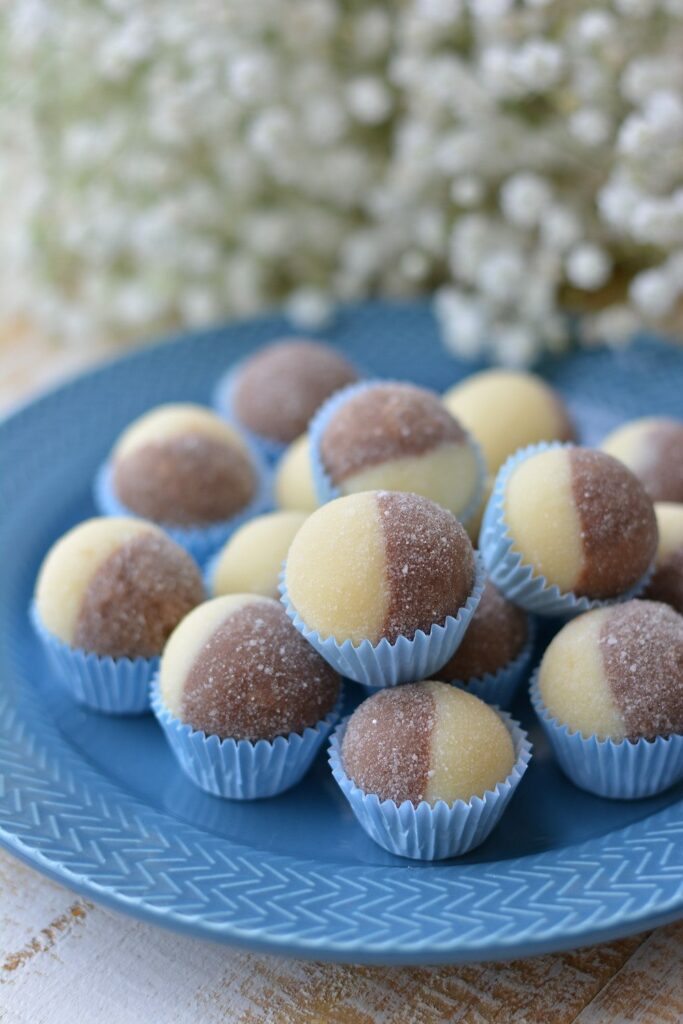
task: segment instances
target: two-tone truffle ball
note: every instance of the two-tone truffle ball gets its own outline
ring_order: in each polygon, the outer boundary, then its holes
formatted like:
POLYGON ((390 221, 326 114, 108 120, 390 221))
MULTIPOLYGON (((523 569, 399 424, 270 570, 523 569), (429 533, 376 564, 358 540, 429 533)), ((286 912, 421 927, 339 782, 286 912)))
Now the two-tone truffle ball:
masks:
POLYGON ((504 495, 504 517, 514 550, 522 555, 522 563, 533 566, 534 574, 544 576, 550 585, 557 585, 561 591, 596 599, 609 599, 623 594, 643 577, 654 559, 657 545, 657 526, 653 505, 639 481, 618 461, 605 453, 579 447, 563 446, 536 453, 519 463, 508 478, 504 495))
POLYGON ((342 495, 377 489, 414 492, 437 502, 459 516, 476 497, 481 485, 481 469, 476 449, 461 425, 445 408, 435 393, 409 384, 378 383, 352 391, 330 414, 319 437, 319 457, 325 472, 334 486, 342 495))
POLYGON ((274 598, 279 596, 278 584, 280 575, 287 552, 294 537, 307 517, 303 512, 275 512, 253 518, 236 531, 216 558, 212 574, 211 587, 214 596, 233 593, 252 593, 274 598))
POLYGON ((479 699, 445 683, 436 681, 416 683, 379 691, 360 705, 350 718, 342 741, 341 754, 344 770, 358 788, 369 794, 376 794, 380 800, 409 801, 416 805, 423 801, 432 805, 441 800, 450 805, 457 800, 469 801, 474 796, 481 797, 506 779, 515 765, 515 752, 510 733, 495 711, 479 699))
POLYGON ((528 623, 526 613, 506 599, 491 582, 487 581, 479 604, 471 620, 464 638, 452 658, 435 674, 435 678, 451 682, 457 681, 464 683, 471 680, 480 679, 489 674, 493 675, 513 661, 522 652, 528 637, 528 623))
POLYGON ((655 601, 663 601, 683 615, 683 503, 656 503, 655 508, 659 531, 659 543, 657 552, 655 572, 646 592, 646 596, 655 601))
POLYGON ((428 632, 435 623, 443 624, 447 616, 456 615, 472 593, 475 579, 475 562, 472 546, 462 526, 450 512, 430 500, 411 493, 373 491, 342 497, 321 507, 306 520, 291 543, 286 562, 286 583, 291 604, 309 629, 316 630, 322 638, 333 637, 339 642, 368 640, 376 645, 383 637, 392 642, 402 635, 412 639, 418 630, 428 632))
POLYGON ((683 502, 683 422, 667 417, 649 417, 629 422, 611 433, 602 443, 601 448, 622 462, 638 477, 653 500, 661 502, 683 502))
POLYGON ((576 437, 568 412, 560 396, 541 379, 533 374, 508 370, 489 370, 470 376, 445 393, 443 400, 447 408, 481 445, 489 473, 495 474, 508 457, 518 449, 543 441, 571 441, 576 437))
POLYGON ((111 657, 150 657, 160 654, 169 635, 184 616, 203 600, 203 585, 199 570, 189 555, 154 525, 138 520, 112 517, 88 520, 65 534, 51 549, 43 562, 38 578, 35 597, 37 611, 45 628, 69 646, 111 657))
POLYGON ((281 604, 273 599, 241 594, 219 597, 202 605, 185 618, 171 636, 163 654, 160 675, 161 696, 168 710, 183 722, 206 734, 230 739, 255 741, 302 732, 322 720, 334 708, 339 695, 340 681, 337 675, 294 628, 281 604))
POLYGON ((196 405, 181 404, 160 406, 135 421, 120 437, 111 455, 113 491, 122 505, 135 514, 159 523, 176 526, 203 526, 229 519, 244 510, 254 497, 258 484, 257 474, 244 441, 237 432, 208 410, 196 405))
POLYGON ((589 612, 565 625, 546 650, 539 672, 540 695, 550 714, 563 724, 587 737, 637 740, 683 732, 683 618, 664 603, 637 600, 589 612))
POLYGON ((233 413, 240 424, 257 435, 285 444, 291 443, 305 431, 309 421, 321 404, 336 391, 357 380, 357 371, 344 357, 327 344, 303 339, 284 339, 266 347, 241 364, 234 383, 232 398, 233 413))

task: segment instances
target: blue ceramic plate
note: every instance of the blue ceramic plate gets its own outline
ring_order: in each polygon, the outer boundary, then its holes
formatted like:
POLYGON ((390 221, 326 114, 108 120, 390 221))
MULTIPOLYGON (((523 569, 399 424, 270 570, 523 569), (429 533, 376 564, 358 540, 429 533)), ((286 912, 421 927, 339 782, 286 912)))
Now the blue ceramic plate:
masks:
MULTIPOLYGON (((48 546, 61 532, 92 512, 90 481, 120 429, 150 406, 166 400, 206 401, 225 366, 288 329, 283 320, 270 318, 203 332, 134 354, 75 381, 31 404, 0 426, 2 580, 0 595, 0 840, 18 856, 67 885, 117 909, 183 931, 257 949, 321 959, 394 963, 448 962, 528 955, 621 936, 672 919, 683 913, 683 786, 650 800, 625 803, 597 799, 573 787, 559 772, 526 703, 513 709, 531 729, 537 756, 502 822, 484 846, 461 860, 430 865, 402 861, 379 849, 360 829, 321 756, 307 781, 285 796, 249 805, 224 802, 199 792, 181 775, 153 718, 111 719, 80 709, 56 686, 31 635, 27 612, 36 570, 48 546)), ((627 352, 591 351, 543 367, 544 373, 565 393, 591 441, 620 420, 644 413, 683 413, 683 355, 644 340, 627 352)), ((330 338, 371 372, 412 379, 442 389, 470 370, 441 350, 428 306, 372 304, 342 314, 330 338)))

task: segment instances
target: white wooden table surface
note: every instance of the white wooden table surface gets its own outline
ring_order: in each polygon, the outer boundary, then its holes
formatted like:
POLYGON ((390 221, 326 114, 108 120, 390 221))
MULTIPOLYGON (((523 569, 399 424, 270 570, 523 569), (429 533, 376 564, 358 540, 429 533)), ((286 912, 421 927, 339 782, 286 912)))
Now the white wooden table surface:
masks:
MULTIPOLYGON (((0 1021, 4 1024, 89 1024, 101 1021, 111 1024, 215 1022, 293 1024, 378 1024, 382 1022, 429 1024, 439 1021, 512 1024, 605 1024, 628 1021, 644 1024, 679 1024, 683 1019, 683 922, 599 947, 502 964, 483 964, 460 967, 387 969, 305 963, 246 953, 177 935, 111 912, 80 898, 0 850, 0 1021)), ((5 408, 57 377, 74 370, 102 354, 64 353, 13 328, 0 335, 0 408, 5 408)))

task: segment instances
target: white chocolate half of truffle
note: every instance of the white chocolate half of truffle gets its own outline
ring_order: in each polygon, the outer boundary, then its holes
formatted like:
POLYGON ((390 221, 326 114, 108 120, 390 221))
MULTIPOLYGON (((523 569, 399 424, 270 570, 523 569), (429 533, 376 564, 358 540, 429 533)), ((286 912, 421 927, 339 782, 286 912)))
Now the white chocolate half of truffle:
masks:
POLYGON ((570 728, 586 737, 595 734, 600 738, 611 737, 617 741, 625 736, 624 722, 612 693, 605 670, 600 640, 603 627, 612 610, 605 607, 578 617, 563 627, 546 649, 539 671, 539 686, 541 697, 551 715, 570 728))
POLYGON ((374 492, 367 492, 328 503, 307 519, 296 535, 288 551, 286 577, 290 600, 306 624, 320 633, 323 638, 333 635, 357 643, 368 637, 379 635, 389 599, 386 577, 383 535, 374 492), (311 565, 311 556, 315 558, 315 566, 311 565))
POLYGON ((519 448, 545 440, 570 440, 573 432, 561 401, 542 379, 531 374, 504 370, 490 370, 473 375, 446 392, 443 400, 448 409, 472 434, 482 447, 489 472, 495 474, 508 457, 519 448))
POLYGON ((282 510, 310 512, 314 511, 319 505, 315 492, 311 467, 310 442, 306 433, 291 444, 284 453, 278 465, 275 480, 275 494, 277 506, 282 510))
POLYGON ((510 535, 514 540, 514 550, 522 553, 524 561, 533 565, 536 574, 544 576, 563 591, 572 591, 581 570, 583 559, 580 519, 573 496, 571 466, 566 449, 556 448, 541 453, 519 464, 508 480, 505 497, 505 517, 510 535))
POLYGON ((659 532, 659 541, 657 557, 658 564, 678 551, 683 551, 683 504, 671 502, 660 502, 655 504, 655 511, 659 532))
POLYGON ((472 500, 479 483, 479 464, 476 453, 470 444, 445 443, 430 451, 417 455, 393 459, 357 472, 343 480, 339 486, 342 495, 378 489, 412 492, 429 498, 458 516, 472 500))
POLYGON ((233 534, 217 559, 211 583, 214 596, 233 593, 251 593, 274 598, 279 596, 278 583, 282 566, 293 538, 308 516, 304 512, 282 511, 259 516, 249 521, 233 534))
POLYGON ((67 644, 72 644, 79 614, 87 591, 97 571, 116 550, 143 535, 166 537, 160 529, 145 521, 122 517, 100 517, 79 524, 62 536, 50 550, 41 567, 36 586, 35 596, 38 613, 47 630, 67 644))
POLYGON ((434 721, 430 739, 430 764, 425 799, 432 804, 438 800, 444 800, 448 805, 459 799, 467 801, 476 795, 482 797, 487 790, 492 790, 510 774, 515 762, 515 751, 509 731, 494 710, 476 696, 440 682, 422 684, 429 688, 435 702, 434 721))

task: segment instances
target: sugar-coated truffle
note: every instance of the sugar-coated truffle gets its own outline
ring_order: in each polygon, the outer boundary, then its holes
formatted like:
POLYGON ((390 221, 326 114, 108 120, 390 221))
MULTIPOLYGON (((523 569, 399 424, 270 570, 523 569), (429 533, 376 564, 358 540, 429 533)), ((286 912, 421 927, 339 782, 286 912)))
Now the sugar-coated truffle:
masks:
POLYGON ((417 494, 373 491, 342 497, 321 507, 306 520, 292 542, 286 560, 286 581, 290 601, 308 628, 318 631, 323 638, 333 636, 338 642, 370 640, 373 644, 386 637, 391 643, 400 635, 412 638, 419 629, 428 632, 434 623, 442 624, 448 615, 455 615, 472 593, 475 576, 474 552, 465 530, 450 512, 417 494))
POLYGON ((465 682, 469 680, 481 678, 489 673, 494 674, 513 660, 520 654, 528 636, 527 618, 524 612, 505 598, 491 582, 487 581, 480 601, 463 640, 452 658, 434 676, 440 680, 465 682))
POLYGON ((190 404, 173 404, 157 407, 131 424, 119 439, 113 451, 113 487, 117 497, 127 509, 139 516, 164 524, 182 526, 201 526, 228 519, 243 510, 253 498, 257 487, 257 476, 245 443, 238 433, 206 408, 190 404))
POLYGON ((601 448, 624 463, 641 481, 652 499, 659 502, 683 502, 683 422, 672 418, 658 417, 649 417, 630 422, 612 432, 602 443, 601 448))
POLYGON ((47 630, 68 645, 104 656, 119 657, 150 657, 160 654, 168 637, 181 619, 204 599, 203 584, 198 568, 190 556, 161 530, 149 523, 133 519, 110 517, 89 520, 70 530, 51 548, 40 569, 35 594, 38 614, 47 630))
POLYGON ((509 731, 494 710, 478 698, 442 682, 432 681, 405 685, 379 691, 360 705, 350 718, 343 738, 341 752, 344 770, 359 788, 384 800, 437 803, 440 799, 449 804, 484 794, 506 779, 514 767, 515 752, 509 731))
POLYGON ((429 498, 458 515, 470 504, 480 486, 480 466, 476 450, 460 423, 449 413, 435 393, 409 384, 378 383, 350 393, 329 418, 320 437, 319 454, 325 470, 342 495, 376 489, 413 492, 429 498))
POLYGON ((302 732, 324 718, 333 708, 339 696, 340 681, 337 675, 295 629, 281 604, 270 598, 243 594, 223 596, 204 603, 185 618, 171 636, 163 654, 160 675, 161 694, 167 708, 177 718, 208 735, 253 741, 302 732))
POLYGON ((320 405, 336 391, 357 379, 357 371, 342 355, 325 343, 302 339, 283 339, 262 349, 242 364, 235 380, 232 400, 234 413, 241 424, 258 435, 284 443, 290 443, 305 431, 309 421, 320 405))
POLYGON ((311 467, 310 442, 308 435, 304 434, 295 440, 286 450, 279 461, 275 476, 275 497, 277 506, 284 510, 312 512, 320 505, 316 496, 311 467))
POLYGON ((508 479, 504 499, 504 514, 514 550, 520 553, 523 561, 561 590, 594 599, 609 599, 624 593, 644 575, 654 559, 657 545, 657 526, 653 505, 639 481, 618 461, 605 453, 584 448, 567 446, 540 452, 519 463, 508 479))
POLYGON ((549 712, 561 723, 587 737, 593 734, 602 739, 648 739, 683 732, 683 618, 667 605, 657 602, 636 600, 592 611, 573 620, 563 627, 548 647, 541 663, 539 678, 540 694, 549 712))
POLYGON ((656 569, 645 596, 653 600, 667 603, 683 615, 683 503, 655 503, 655 510, 659 531, 659 543, 656 560, 656 569))
POLYGON ((444 404, 481 445, 489 473, 495 474, 508 457, 519 448, 543 441, 574 441, 575 432, 567 410, 560 396, 540 378, 529 373, 506 370, 489 370, 473 375, 451 388, 444 396, 444 404))
POLYGON ((233 593, 251 593, 274 598, 279 596, 278 585, 280 572, 289 547, 296 533, 306 518, 306 514, 299 512, 275 512, 253 518, 234 533, 216 559, 211 584, 214 596, 233 593))

